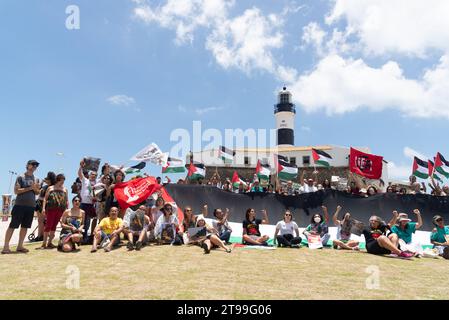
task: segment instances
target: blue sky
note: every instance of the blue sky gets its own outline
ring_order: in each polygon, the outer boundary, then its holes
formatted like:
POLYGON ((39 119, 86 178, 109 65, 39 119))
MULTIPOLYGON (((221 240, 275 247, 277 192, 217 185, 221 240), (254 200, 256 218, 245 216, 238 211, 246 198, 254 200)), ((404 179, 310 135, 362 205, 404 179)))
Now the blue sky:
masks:
MULTIPOLYGON (((115 164, 132 164, 127 160, 148 143, 155 142, 166 152, 171 148, 170 133, 177 128, 191 129, 193 120, 202 121, 203 128, 274 128, 273 108, 277 90, 285 84, 291 89, 297 106, 296 145, 323 145, 366 146, 392 163, 391 174, 403 179, 411 169, 412 154, 433 157, 437 151, 449 156, 446 138, 449 110, 449 49, 448 1, 435 1, 431 9, 422 1, 408 1, 405 8, 400 6, 401 1, 292 1, 288 0, 268 1, 187 0, 165 1, 125 0, 73 0, 69 1, 5 0, 0 2, 0 90, 2 117, 0 129, 4 150, 0 166, 0 192, 7 192, 9 184, 8 170, 22 172, 26 161, 34 157, 42 163, 37 175, 42 178, 48 170, 63 168, 71 183, 81 157, 96 156, 115 164), (66 7, 76 4, 80 11, 80 30, 66 29, 66 7)), ((160 168, 150 166, 149 173, 158 175, 160 168)))

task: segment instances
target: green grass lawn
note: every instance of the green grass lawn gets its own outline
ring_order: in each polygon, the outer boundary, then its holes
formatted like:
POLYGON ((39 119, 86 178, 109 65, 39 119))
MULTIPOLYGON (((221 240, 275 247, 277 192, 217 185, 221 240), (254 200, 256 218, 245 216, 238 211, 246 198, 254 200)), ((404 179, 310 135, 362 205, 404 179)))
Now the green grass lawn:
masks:
POLYGON ((442 259, 415 259, 411 261, 331 249, 311 250, 307 248, 293 249, 260 250, 236 248, 229 254, 216 249, 206 256, 198 246, 152 246, 143 248, 140 252, 127 252, 124 246, 107 254, 101 250, 94 254, 90 254, 90 247, 81 247, 81 252, 64 254, 55 250, 35 251, 36 245, 29 245, 30 254, 0 255, 0 299, 227 299, 434 299, 447 299, 449 283, 447 273, 449 261, 442 259), (80 289, 67 289, 66 282, 69 276, 66 271, 76 267, 80 272, 80 289), (368 277, 367 268, 379 268, 379 289, 366 289, 366 282, 368 277))

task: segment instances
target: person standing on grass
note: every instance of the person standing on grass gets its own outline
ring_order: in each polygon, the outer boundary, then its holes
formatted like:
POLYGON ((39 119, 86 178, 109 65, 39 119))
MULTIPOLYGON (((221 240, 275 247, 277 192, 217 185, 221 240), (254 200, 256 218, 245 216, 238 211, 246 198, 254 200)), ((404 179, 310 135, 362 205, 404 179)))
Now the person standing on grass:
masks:
POLYGON ((206 224, 206 220, 202 217, 198 217, 198 218, 196 226, 198 227, 202 227, 206 228, 206 236, 202 239, 198 241, 198 245, 200 245, 204 250, 204 254, 209 254, 211 250, 212 249, 218 247, 224 249, 226 253, 231 253, 231 249, 225 245, 225 243, 218 237, 216 229, 206 224))
POLYGON ((68 196, 68 190, 64 187, 65 177, 63 174, 58 174, 56 177, 56 182, 54 186, 49 187, 45 195, 43 203, 43 209, 42 213, 46 216, 46 222, 44 230, 44 236, 42 245, 40 249, 53 249, 57 247, 52 242, 54 238, 55 234, 56 228, 63 214, 69 207, 68 196))
POLYGON ((323 246, 326 246, 330 238, 328 227, 328 223, 329 219, 328 211, 326 206, 321 206, 324 214, 324 218, 322 214, 314 214, 311 219, 311 223, 307 226, 303 233, 306 237, 308 239, 310 235, 319 235, 321 239, 323 246))
POLYGON ((146 214, 146 205, 140 205, 136 211, 130 208, 127 209, 125 214, 124 221, 125 233, 128 238, 127 250, 131 251, 135 249, 138 251, 142 248, 142 246, 147 244, 148 240, 147 233, 148 226, 150 222, 149 218, 146 214))
POLYGON ((435 215, 432 220, 432 223, 436 226, 432 231, 430 238, 431 242, 438 251, 440 255, 444 257, 445 259, 449 259, 449 226, 445 226, 443 217, 439 215, 435 215))
POLYGON ((243 244, 248 245, 267 245, 267 241, 269 240, 269 236, 266 235, 262 236, 259 230, 259 224, 268 224, 269 221, 266 210, 262 210, 263 219, 256 219, 256 214, 254 209, 250 208, 246 210, 245 218, 247 219, 243 223, 243 237, 242 235, 243 244))
POLYGON ((369 220, 369 227, 367 227, 363 230, 363 234, 365 238, 367 252, 371 254, 378 255, 393 254, 394 257, 407 258, 413 257, 413 254, 407 253, 398 249, 397 242, 397 235, 393 234, 394 235, 386 236, 390 228, 377 216, 371 216, 369 220))
POLYGON ((43 185, 39 194, 38 201, 37 199, 36 211, 38 218, 38 236, 31 242, 36 242, 43 241, 44 229, 45 215, 42 213, 43 209, 43 203, 47 189, 52 186, 56 183, 56 174, 52 171, 48 172, 46 177, 44 180, 45 185, 43 185))
POLYGON ((334 225, 338 228, 337 231, 337 239, 333 241, 333 248, 336 249, 359 250, 359 242, 355 240, 350 240, 351 234, 351 229, 353 224, 353 220, 351 219, 351 215, 349 212, 345 213, 343 220, 338 220, 338 216, 342 208, 341 206, 337 206, 336 212, 333 216, 333 221, 334 225))
POLYGON ((79 196, 75 196, 72 200, 72 208, 65 211, 61 218, 60 223, 62 228, 58 245, 58 250, 64 252, 71 252, 76 249, 75 245, 79 245, 82 241, 83 237, 84 222, 85 216, 85 212, 80 209, 81 199, 79 196))
POLYGON ((406 213, 398 213, 397 211, 393 211, 393 218, 390 222, 389 225, 391 228, 392 233, 397 234, 399 241, 399 246, 402 250, 417 254, 423 254, 422 246, 416 243, 412 243, 412 235, 416 230, 421 228, 423 222, 420 211, 418 209, 414 209, 414 213, 417 217, 417 222, 411 222, 406 213))
POLYGON ((91 253, 97 252, 97 245, 104 241, 110 241, 104 248, 104 252, 110 252, 114 245, 118 245, 120 241, 120 233, 123 232, 124 228, 123 220, 118 217, 119 209, 115 207, 111 207, 109 214, 109 217, 104 218, 96 227, 94 231, 94 237, 91 253))
POLYGON ((36 197, 40 192, 41 187, 39 181, 33 176, 40 163, 35 160, 31 160, 27 162, 26 171, 23 175, 18 176, 15 183, 14 192, 17 195, 14 206, 12 210, 12 217, 11 222, 6 232, 3 250, 2 249, 2 254, 11 254, 10 245, 10 241, 15 229, 21 227, 19 235, 19 241, 15 252, 24 253, 30 252, 23 245, 28 229, 31 228, 34 216, 34 212, 36 207, 36 197))
POLYGON ((299 235, 299 230, 298 226, 294 220, 293 222, 293 217, 290 210, 286 210, 284 214, 284 218, 276 224, 276 227, 274 235, 274 244, 275 246, 277 241, 279 247, 300 248, 300 244, 302 239, 299 235), (295 232, 296 238, 294 235, 295 232))
MULTIPOLYGON (((81 201, 81 208, 85 213, 85 230, 83 236, 85 244, 89 243, 88 233, 91 226, 91 221, 97 217, 95 206, 95 198, 93 193, 94 187, 97 183, 97 173, 93 171, 89 171, 88 178, 86 178, 83 173, 83 168, 85 167, 85 163, 84 159, 80 161, 80 166, 78 172, 78 177, 81 182, 81 189, 80 193, 81 201)), ((96 225, 96 221, 92 225, 92 230, 94 230, 96 225)))

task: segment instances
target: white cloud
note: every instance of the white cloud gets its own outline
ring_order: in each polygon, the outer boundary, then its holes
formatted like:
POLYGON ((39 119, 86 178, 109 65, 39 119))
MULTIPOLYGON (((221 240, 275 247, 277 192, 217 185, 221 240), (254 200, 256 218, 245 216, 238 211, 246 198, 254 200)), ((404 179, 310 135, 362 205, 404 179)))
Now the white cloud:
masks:
POLYGON ((300 130, 306 132, 311 132, 311 128, 307 126, 302 126, 301 125, 300 130))
POLYGON ((135 104, 135 99, 126 95, 115 95, 108 98, 107 97, 107 101, 111 104, 115 105, 128 106, 135 104))
POLYGON ((327 34, 327 32, 323 30, 319 24, 315 22, 311 22, 303 28, 303 32, 302 39, 305 44, 314 46, 318 54, 321 55, 323 54, 323 42, 327 34))
POLYGON ((407 180, 412 173, 412 168, 413 160, 415 156, 425 161, 429 158, 422 153, 411 148, 407 146, 403 148, 403 154, 405 158, 406 162, 403 162, 399 165, 394 162, 389 161, 388 168, 389 178, 396 179, 400 179, 407 180))
POLYGON ((283 36, 280 30, 282 24, 282 20, 279 16, 273 15, 264 16, 258 8, 253 8, 245 11, 242 15, 232 19, 228 19, 217 25, 207 39, 206 48, 210 50, 219 64, 224 68, 235 67, 249 73, 253 69, 260 69, 275 73, 276 70, 275 63, 271 50, 283 47, 283 36))
POLYGON ((326 18, 326 23, 330 25, 343 20, 347 23, 347 30, 358 37, 363 45, 366 53, 378 54, 391 53, 398 53, 423 57, 429 51, 434 49, 449 52, 449 0, 431 0, 427 1, 417 0, 333 0, 335 4, 331 12, 326 18))
POLYGON ((381 111, 388 108, 398 109, 405 115, 416 117, 442 117, 449 118, 449 61, 449 56, 444 56, 440 59, 440 63, 433 69, 427 70, 421 80, 409 79, 405 77, 401 68, 395 61, 389 61, 379 68, 370 67, 361 59, 345 59, 338 55, 330 55, 323 58, 311 72, 303 74, 294 82, 289 85, 295 101, 299 103, 308 112, 323 110, 328 114, 341 114, 366 108, 372 111, 381 111))
POLYGON ((136 100, 132 97, 125 95, 119 94, 121 95, 115 95, 108 98, 105 100, 108 102, 112 105, 127 108, 128 110, 132 110, 138 112, 142 111, 141 110, 137 105, 136 107, 136 100))
POLYGON ((392 179, 407 180, 410 175, 412 174, 411 169, 412 171, 412 166, 410 165, 397 165, 393 162, 389 162, 388 165, 388 172, 390 181, 392 179))
POLYGON ((161 27, 176 30, 176 43, 181 44, 187 42, 192 42, 194 39, 194 32, 201 27, 211 27, 218 24, 222 21, 226 19, 228 9, 234 5, 234 0, 169 0, 162 6, 153 9, 147 2, 142 0, 137 3, 137 6, 134 10, 135 17, 147 23, 157 22, 161 27))
POLYGON ((273 50, 281 48, 284 44, 282 28, 285 16, 291 13, 296 13, 304 7, 288 5, 280 15, 270 14, 265 15, 256 7, 245 10, 241 15, 231 17, 229 11, 235 5, 235 0, 168 0, 160 7, 151 7, 146 0, 138 0, 133 14, 136 18, 148 24, 155 23, 161 27, 177 31, 175 42, 180 45, 194 40, 194 32, 201 28, 206 29, 206 41, 205 46, 213 55, 217 63, 224 69, 235 68, 248 73, 257 69, 270 72, 283 81, 290 81, 296 74, 293 69, 280 65, 273 56, 273 50))
POLYGON ((405 157, 409 158, 409 159, 413 160, 415 156, 425 161, 429 159, 429 157, 409 147, 404 147, 403 152, 405 157))
POLYGON ((199 108, 195 109, 195 113, 199 116, 201 116, 206 113, 217 111, 219 111, 223 109, 222 107, 207 107, 205 108, 199 108))

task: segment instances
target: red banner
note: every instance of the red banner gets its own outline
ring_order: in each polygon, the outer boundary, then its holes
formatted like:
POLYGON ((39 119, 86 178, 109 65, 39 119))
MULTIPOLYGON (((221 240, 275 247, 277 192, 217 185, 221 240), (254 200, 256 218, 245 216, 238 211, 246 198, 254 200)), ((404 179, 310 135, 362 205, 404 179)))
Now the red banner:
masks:
POLYGON ((121 208, 123 209, 140 204, 146 200, 154 193, 160 190, 161 185, 159 185, 154 177, 149 177, 145 178, 140 178, 132 180, 122 183, 116 185, 114 189, 114 194, 121 208))
POLYGON ((350 171, 357 174, 370 179, 380 179, 382 175, 383 159, 384 157, 365 153, 352 148, 350 150, 350 160, 349 158, 350 171))

